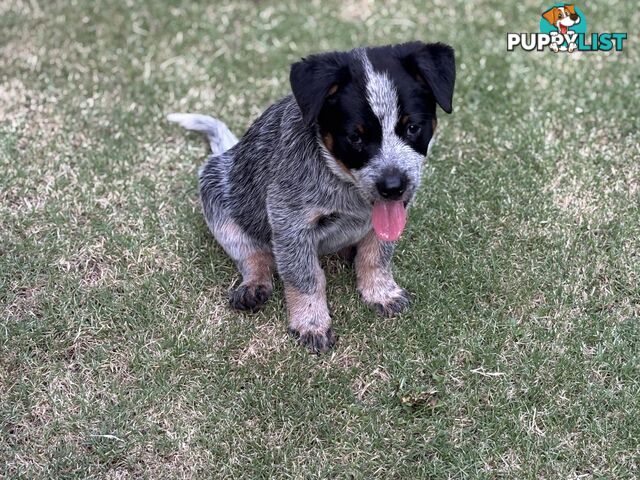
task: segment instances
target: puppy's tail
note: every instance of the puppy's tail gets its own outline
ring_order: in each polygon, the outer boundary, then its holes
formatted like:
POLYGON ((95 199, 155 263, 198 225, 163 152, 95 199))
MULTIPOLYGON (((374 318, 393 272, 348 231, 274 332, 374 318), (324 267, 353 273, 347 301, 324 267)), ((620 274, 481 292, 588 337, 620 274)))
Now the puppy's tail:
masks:
POLYGON ((209 116, 197 114, 172 113, 166 116, 169 121, 174 122, 186 129, 203 133, 206 135, 210 145, 212 153, 218 155, 228 150, 238 143, 238 139, 229 129, 226 124, 221 121, 209 116))

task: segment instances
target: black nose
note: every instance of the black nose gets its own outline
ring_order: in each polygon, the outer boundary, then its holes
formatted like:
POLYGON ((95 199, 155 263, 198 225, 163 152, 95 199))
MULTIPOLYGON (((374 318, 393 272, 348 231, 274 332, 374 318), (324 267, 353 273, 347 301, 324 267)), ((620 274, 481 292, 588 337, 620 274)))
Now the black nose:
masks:
POLYGON ((578 15, 576 14, 571 14, 570 17, 570 19, 574 21, 574 22, 578 20, 578 15))
POLYGON ((381 196, 390 200, 399 200, 406 189, 408 181, 406 175, 396 170, 387 171, 377 182, 376 186, 381 196))

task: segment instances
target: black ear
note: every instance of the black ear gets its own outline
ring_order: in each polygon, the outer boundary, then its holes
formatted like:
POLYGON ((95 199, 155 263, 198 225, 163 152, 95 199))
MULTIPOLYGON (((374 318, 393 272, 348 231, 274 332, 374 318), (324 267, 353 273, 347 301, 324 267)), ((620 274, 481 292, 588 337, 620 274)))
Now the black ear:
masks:
POLYGON ((403 45, 403 50, 408 53, 404 56, 403 62, 408 70, 428 84, 432 91, 436 101, 446 113, 452 113, 452 102, 455 80, 455 57, 453 47, 440 43, 425 44, 420 41, 403 45))
POLYGON ((349 77, 348 58, 346 53, 334 52, 316 55, 305 58, 291 66, 290 81, 293 94, 302 113, 304 122, 309 126, 316 121, 327 96, 332 94, 346 83, 349 77))

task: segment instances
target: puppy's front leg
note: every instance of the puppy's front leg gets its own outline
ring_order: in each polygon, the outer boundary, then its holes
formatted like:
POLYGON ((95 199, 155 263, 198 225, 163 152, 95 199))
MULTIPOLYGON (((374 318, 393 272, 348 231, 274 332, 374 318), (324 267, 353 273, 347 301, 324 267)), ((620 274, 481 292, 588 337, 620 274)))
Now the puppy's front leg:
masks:
POLYGON ((335 342, 336 338, 331 325, 331 320, 327 306, 325 289, 326 285, 325 276, 320 266, 314 242, 303 234, 290 232, 280 235, 274 231, 273 246, 277 267, 284 284, 286 301, 289 313, 289 331, 298 337, 300 342, 309 347, 312 352, 319 353, 327 351, 335 342))
POLYGON ((364 301, 375 308, 378 313, 384 316, 392 316, 406 308, 409 303, 409 293, 397 285, 393 278, 391 270, 391 261, 395 245, 392 243, 380 241, 372 230, 358 243, 355 261, 358 289, 364 301))

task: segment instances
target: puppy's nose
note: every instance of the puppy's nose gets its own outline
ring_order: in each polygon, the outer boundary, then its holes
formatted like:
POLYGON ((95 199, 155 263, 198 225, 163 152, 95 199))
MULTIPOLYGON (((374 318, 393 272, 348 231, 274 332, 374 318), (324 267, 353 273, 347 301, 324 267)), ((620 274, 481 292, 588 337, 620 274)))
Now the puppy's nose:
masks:
POLYGON ((408 181, 406 174, 394 169, 388 171, 377 181, 376 186, 378 191, 382 197, 391 200, 398 200, 406 190, 408 181))
POLYGON ((578 20, 578 15, 576 14, 571 14, 570 17, 570 19, 574 21, 574 22, 578 20))

